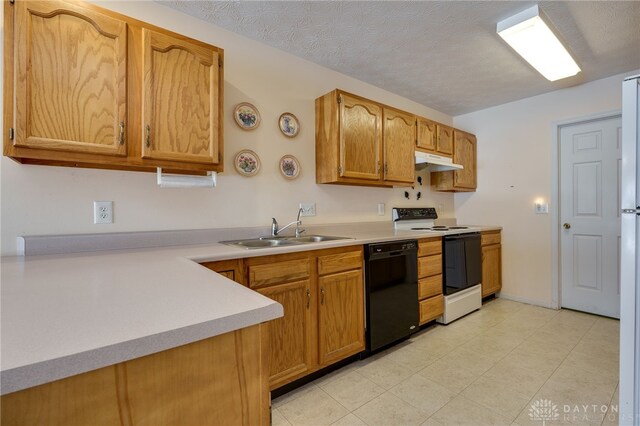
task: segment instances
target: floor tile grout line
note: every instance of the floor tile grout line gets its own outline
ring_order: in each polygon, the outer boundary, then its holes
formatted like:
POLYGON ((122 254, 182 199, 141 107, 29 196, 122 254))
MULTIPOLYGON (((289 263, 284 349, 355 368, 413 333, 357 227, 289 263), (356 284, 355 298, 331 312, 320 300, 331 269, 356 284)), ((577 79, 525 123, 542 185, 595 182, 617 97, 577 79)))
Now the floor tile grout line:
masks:
MULTIPOLYGON (((608 414, 611 409, 611 405, 613 404, 613 399, 615 395, 619 388, 619 380, 618 383, 615 388, 609 403, 608 406, 607 412, 605 413, 604 414, 603 419, 601 423, 601 426, 604 425, 605 420, 606 422, 607 416, 608 414)), ((618 405, 619 407, 619 402, 618 405)), ((619 410, 618 413, 619 415, 619 410)), ((619 422, 619 417, 618 420, 619 422)))

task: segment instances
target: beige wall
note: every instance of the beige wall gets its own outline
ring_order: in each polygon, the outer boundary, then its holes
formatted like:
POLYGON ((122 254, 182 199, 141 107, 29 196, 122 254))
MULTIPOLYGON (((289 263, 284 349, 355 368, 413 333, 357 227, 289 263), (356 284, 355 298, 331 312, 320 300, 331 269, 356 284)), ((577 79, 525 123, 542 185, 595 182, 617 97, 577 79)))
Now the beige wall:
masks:
POLYGON ((453 122, 451 117, 357 80, 213 26, 155 3, 146 1, 105 3, 108 7, 125 14, 225 48, 225 173, 220 175, 216 189, 158 189, 154 174, 144 173, 20 165, 4 157, 0 161, 2 254, 15 254, 17 235, 28 235, 208 228, 269 225, 273 215, 283 223, 293 220, 299 202, 316 202, 318 216, 306 219, 305 223, 324 223, 390 220, 390 208, 395 205, 406 206, 414 205, 443 207, 443 216, 453 216, 453 196, 445 193, 432 193, 422 187, 423 198, 420 202, 403 200, 404 189, 364 188, 315 184, 314 149, 314 98, 338 87, 416 113, 448 123, 453 122), (243 132, 232 121, 231 110, 242 100, 258 106, 263 122, 254 132, 243 132), (253 178, 242 177, 233 170, 232 159, 243 147, 256 151, 262 159, 262 171, 253 178), (114 200, 115 223, 111 225, 92 225, 92 204, 94 200, 114 200), (287 181, 278 173, 277 160, 285 154, 293 154, 301 161, 302 174, 296 181, 287 181), (301 121, 301 133, 294 139, 285 138, 277 129, 277 118, 285 110, 294 113, 301 121), (376 205, 381 202, 387 205, 387 214, 383 217, 376 215, 376 205))
POLYGON ((540 196, 550 202, 552 191, 552 140, 555 129, 555 123, 621 109, 621 84, 623 77, 634 73, 626 73, 567 89, 557 91, 460 116, 454 118, 454 125, 469 130, 478 136, 478 189, 476 193, 455 195, 456 216, 460 222, 503 226, 503 296, 545 306, 552 306, 552 262, 551 253, 552 243, 551 214, 546 215, 534 214, 534 200, 540 196))

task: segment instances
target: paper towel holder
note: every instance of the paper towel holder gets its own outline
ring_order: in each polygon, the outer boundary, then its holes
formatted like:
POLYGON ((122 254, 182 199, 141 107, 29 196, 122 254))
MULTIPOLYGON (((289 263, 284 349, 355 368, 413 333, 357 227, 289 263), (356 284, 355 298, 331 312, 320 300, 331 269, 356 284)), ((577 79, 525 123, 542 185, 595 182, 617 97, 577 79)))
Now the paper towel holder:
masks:
POLYGON ((207 172, 207 175, 202 176, 200 175, 185 175, 163 174, 161 167, 157 167, 157 183, 159 187, 164 188, 212 188, 216 186, 217 182, 217 173, 212 171, 207 172))

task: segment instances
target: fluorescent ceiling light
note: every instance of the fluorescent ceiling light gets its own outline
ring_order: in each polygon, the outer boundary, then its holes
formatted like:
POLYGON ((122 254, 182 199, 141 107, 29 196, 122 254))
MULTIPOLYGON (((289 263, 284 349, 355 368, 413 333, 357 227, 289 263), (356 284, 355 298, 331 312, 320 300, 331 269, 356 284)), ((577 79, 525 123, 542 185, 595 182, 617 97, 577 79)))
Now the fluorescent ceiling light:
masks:
POLYGON ((497 32, 511 47, 548 80, 554 81, 575 75, 581 70, 569 53, 541 17, 539 9, 536 5, 500 22, 497 25, 497 32))

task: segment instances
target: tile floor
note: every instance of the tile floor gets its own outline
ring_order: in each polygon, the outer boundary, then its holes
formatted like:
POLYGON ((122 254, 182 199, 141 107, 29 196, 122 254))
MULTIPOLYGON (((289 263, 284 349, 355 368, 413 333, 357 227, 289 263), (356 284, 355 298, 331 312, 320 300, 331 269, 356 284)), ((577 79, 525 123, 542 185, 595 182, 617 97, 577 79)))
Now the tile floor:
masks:
POLYGON ((272 404, 273 425, 386 425, 541 425, 552 426, 558 424, 617 424, 619 328, 619 321, 566 310, 557 311, 495 298, 478 311, 447 326, 436 325, 418 333, 409 340, 375 356, 351 364, 274 400, 272 404))

